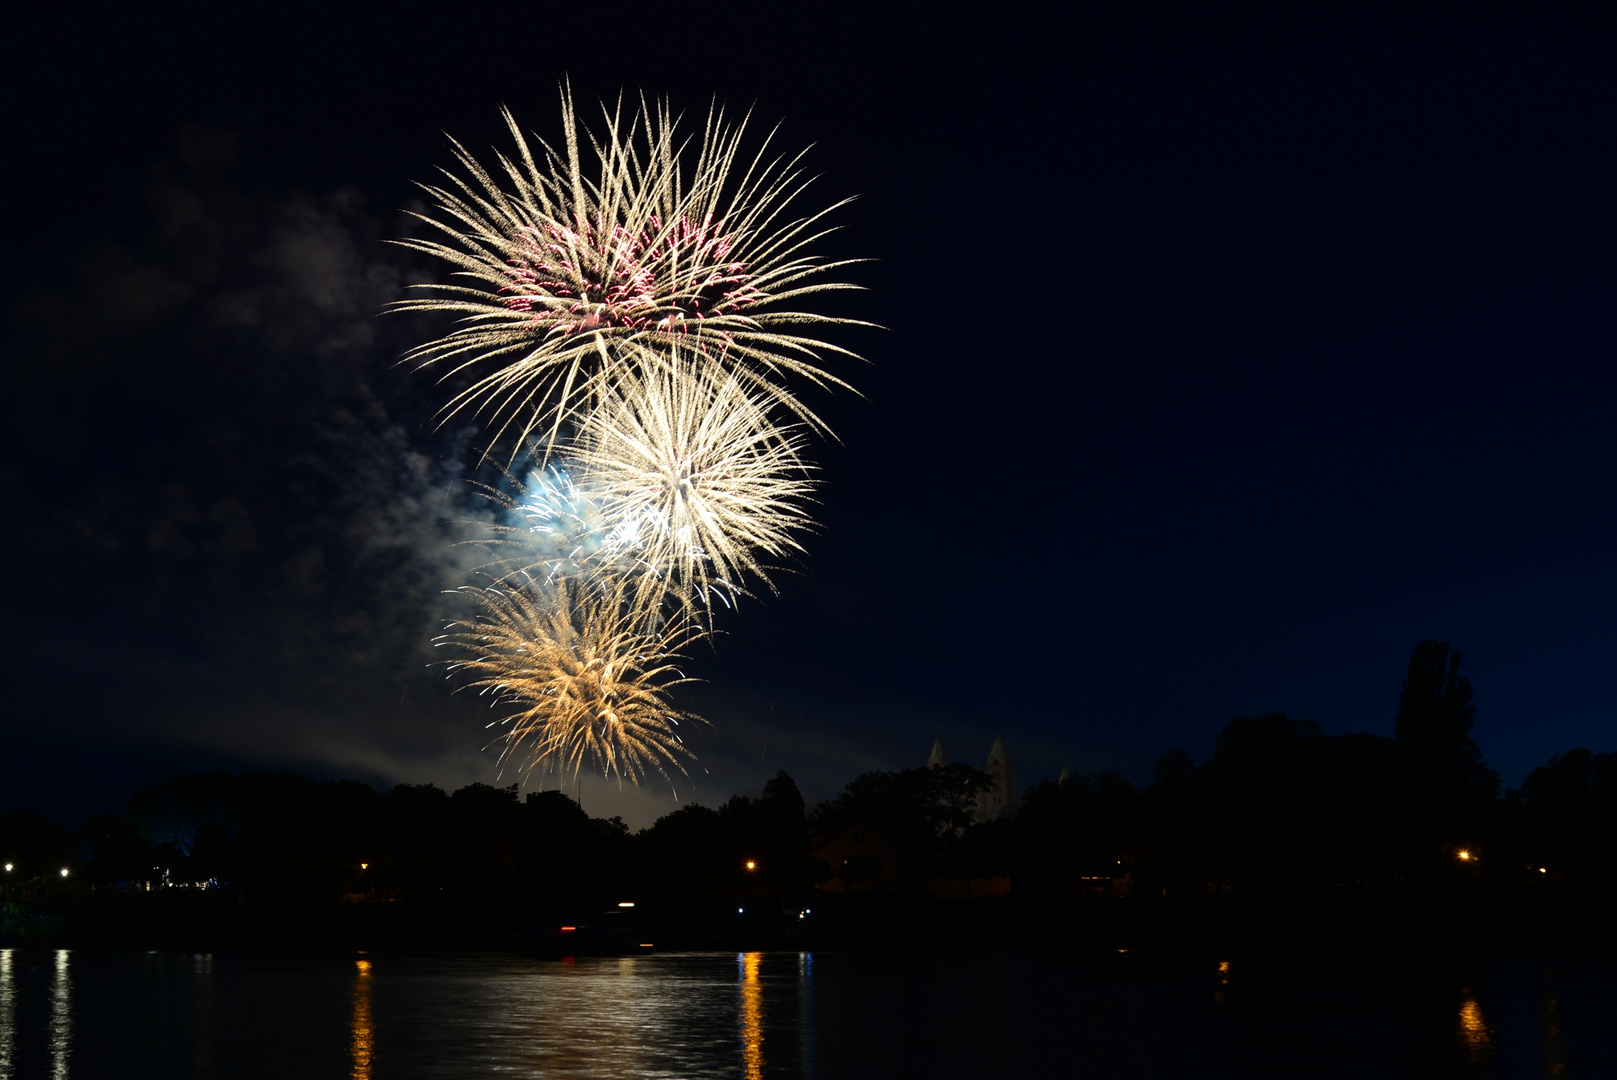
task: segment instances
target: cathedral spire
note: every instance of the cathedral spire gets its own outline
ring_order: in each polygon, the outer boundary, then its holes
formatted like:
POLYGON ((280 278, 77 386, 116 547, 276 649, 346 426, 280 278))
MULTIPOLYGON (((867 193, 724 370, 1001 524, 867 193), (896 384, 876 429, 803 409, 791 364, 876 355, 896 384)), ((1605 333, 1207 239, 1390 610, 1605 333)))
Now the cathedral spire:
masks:
POLYGON ((927 761, 927 768, 937 768, 949 764, 939 733, 936 738, 927 761))
POLYGON ((990 749, 985 769, 993 781, 992 786, 978 795, 978 820, 990 820, 1002 817, 1014 816, 1020 806, 1020 792, 1011 761, 1002 736, 998 732, 990 749))

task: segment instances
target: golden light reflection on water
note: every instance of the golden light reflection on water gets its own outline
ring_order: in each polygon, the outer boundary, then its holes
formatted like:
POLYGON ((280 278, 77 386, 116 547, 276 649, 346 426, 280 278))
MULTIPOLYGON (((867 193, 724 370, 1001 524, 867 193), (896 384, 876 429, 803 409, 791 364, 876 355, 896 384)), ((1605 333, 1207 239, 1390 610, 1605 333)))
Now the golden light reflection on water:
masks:
POLYGON ((741 1026, 744 1076, 749 1080, 762 1080, 765 1064, 763 1049, 763 1015, 762 986, 759 972, 762 956, 758 951, 741 954, 742 978, 742 997, 741 1026))
POLYGON ((1467 991, 1462 991, 1463 999, 1458 1015, 1460 1039, 1471 1062, 1480 1063, 1492 1053, 1492 1035, 1475 998, 1467 991))
POLYGON ((1557 997, 1553 994, 1546 994, 1544 1001, 1544 1075, 1548 1077, 1564 1076, 1565 1062, 1559 1018, 1559 1005, 1557 997))
POLYGON ((351 1052, 353 1063, 351 1077, 355 1080, 370 1080, 372 1060, 374 1051, 374 1031, 371 1012, 371 962, 365 959, 358 959, 351 994, 351 1052))

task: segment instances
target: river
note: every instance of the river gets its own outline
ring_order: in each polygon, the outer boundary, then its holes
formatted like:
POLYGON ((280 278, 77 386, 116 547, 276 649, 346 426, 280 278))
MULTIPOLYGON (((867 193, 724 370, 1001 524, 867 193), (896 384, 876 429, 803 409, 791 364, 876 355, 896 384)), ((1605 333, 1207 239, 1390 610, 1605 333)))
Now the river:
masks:
POLYGON ((282 955, 0 948, 0 1080, 130 1077, 462 1078, 475 1077, 1043 1077, 1510 1077, 1617 1076, 1617 965, 1610 959, 1546 953, 1504 953, 1471 958, 1341 957, 1327 960, 1039 953, 670 953, 617 958, 537 959, 503 953, 282 955))

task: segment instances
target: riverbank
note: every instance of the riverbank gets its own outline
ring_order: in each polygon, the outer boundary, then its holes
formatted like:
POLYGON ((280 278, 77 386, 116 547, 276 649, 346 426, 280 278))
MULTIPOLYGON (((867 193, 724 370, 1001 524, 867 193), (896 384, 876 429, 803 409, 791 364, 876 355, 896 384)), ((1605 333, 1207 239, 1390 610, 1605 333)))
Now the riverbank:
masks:
POLYGON ((1343 893, 1339 896, 1207 896, 1112 899, 1008 895, 965 900, 904 893, 809 894, 784 898, 636 899, 632 909, 608 904, 421 899, 388 903, 254 904, 223 890, 167 890, 154 894, 85 896, 0 905, 0 945, 200 950, 225 948, 279 950, 394 948, 461 949, 524 947, 536 951, 611 952, 650 944, 660 949, 824 949, 951 948, 1180 951, 1226 949, 1547 947, 1572 949, 1617 947, 1608 901, 1603 896, 1496 894, 1440 890, 1343 893), (610 935, 589 930, 612 926, 610 935))

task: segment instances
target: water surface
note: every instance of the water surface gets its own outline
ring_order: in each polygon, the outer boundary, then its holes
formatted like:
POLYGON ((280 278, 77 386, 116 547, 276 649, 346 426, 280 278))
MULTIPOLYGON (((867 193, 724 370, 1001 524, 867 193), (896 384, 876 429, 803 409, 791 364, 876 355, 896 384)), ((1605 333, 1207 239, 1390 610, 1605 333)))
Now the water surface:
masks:
POLYGON ((40 1077, 343 1077, 352 1080, 443 1077, 1014 1077, 1085 1074, 1108 1077, 1543 1077, 1617 1075, 1617 962, 1568 955, 1506 954, 1464 962, 1392 958, 1294 961, 1045 954, 696 953, 548 961, 505 954, 369 955, 285 957, 195 953, 118 954, 0 948, 0 1080, 40 1077))

